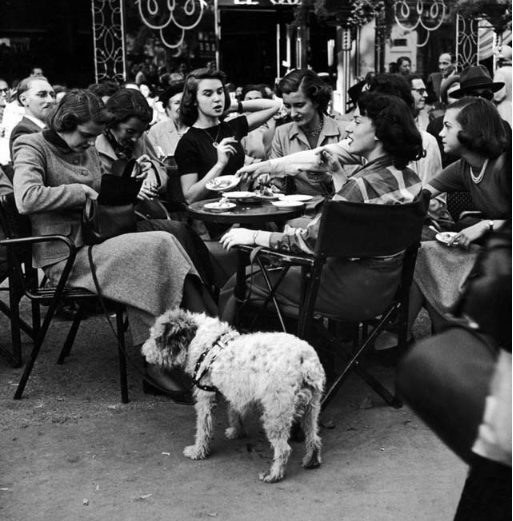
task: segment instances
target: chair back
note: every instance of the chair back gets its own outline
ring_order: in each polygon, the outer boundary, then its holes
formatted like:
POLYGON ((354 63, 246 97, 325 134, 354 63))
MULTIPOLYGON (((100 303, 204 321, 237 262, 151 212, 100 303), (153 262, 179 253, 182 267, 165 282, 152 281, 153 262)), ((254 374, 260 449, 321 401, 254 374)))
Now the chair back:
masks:
POLYGON ((6 239, 20 239, 20 242, 9 247, 7 254, 8 262, 9 284, 11 291, 19 293, 25 293, 36 289, 39 284, 37 271, 32 265, 32 245, 22 240, 31 237, 31 225, 29 217, 20 214, 16 205, 15 200, 14 193, 0 195, 0 223, 6 239))
POLYGON ((455 223, 459 220, 460 216, 463 212, 476 210, 469 192, 452 192, 447 194, 447 209, 455 223))
POLYGON ((315 257, 372 257, 393 255, 419 242, 425 217, 429 206, 430 192, 424 189, 413 202, 405 204, 389 205, 367 204, 333 200, 326 201, 323 206, 319 232, 316 244, 315 257))
POLYGON ((15 202, 14 193, 9 193, 0 196, 0 224, 7 239, 11 239, 25 237, 29 237, 31 234, 31 228, 30 219, 26 216, 20 215, 15 202))
MULTIPOLYGON (((19 213, 15 200, 14 193, 9 193, 0 196, 0 223, 6 239, 21 239, 31 236, 31 225, 29 217, 19 213)), ((15 272, 19 275, 19 279, 23 285, 24 278, 23 264, 26 270, 32 269, 32 248, 30 244, 22 242, 14 246, 9 249, 8 256, 10 259, 10 270, 15 272)))

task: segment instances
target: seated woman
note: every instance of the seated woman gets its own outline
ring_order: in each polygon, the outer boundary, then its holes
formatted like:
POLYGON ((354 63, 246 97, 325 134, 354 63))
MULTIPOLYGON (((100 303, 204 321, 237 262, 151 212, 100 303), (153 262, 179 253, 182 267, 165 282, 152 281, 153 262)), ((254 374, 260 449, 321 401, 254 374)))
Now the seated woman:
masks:
MULTIPOLYGON (((334 120, 326 114, 331 98, 331 89, 314 71, 307 69, 298 69, 287 74, 279 83, 277 89, 277 95, 282 97, 285 108, 292 121, 276 128, 269 157, 272 159, 330 144, 337 143, 343 139, 347 122, 334 120)), ((280 188, 285 193, 297 193, 311 195, 333 195, 334 191, 333 182, 330 174, 321 175, 317 174, 311 175, 306 170, 293 177, 288 176, 281 180, 275 178, 274 183, 281 181, 280 188)))
POLYGON ((143 95, 137 89, 120 89, 111 96, 106 103, 106 107, 113 115, 112 121, 107 124, 105 130, 96 140, 95 146, 98 151, 104 170, 108 173, 113 174, 113 166, 117 160, 136 158, 146 176, 139 195, 140 203, 135 208, 148 217, 138 222, 138 231, 162 230, 173 234, 180 242, 198 270, 202 278, 210 287, 218 284, 209 252, 203 242, 188 224, 167 219, 167 214, 161 207, 151 204, 155 199, 165 194, 166 184, 168 180, 166 170, 158 159, 154 148, 145 132, 151 120, 152 111, 143 95))
MULTIPOLYGON (((418 254, 410 299, 409 321, 410 330, 421 308, 425 305, 431 318, 433 331, 437 332, 451 320, 451 311, 474 267, 480 248, 479 244, 492 230, 500 228, 511 215, 511 143, 498 112, 492 103, 482 98, 466 97, 448 106, 444 116, 443 128, 440 134, 445 152, 461 158, 447 167, 426 186, 434 196, 442 192, 467 191, 475 207, 483 216, 471 225, 457 232, 448 242, 448 247, 435 241, 424 242, 418 254)), ((393 334, 383 334, 376 343, 382 350, 398 344, 393 334)))
MULTIPOLYGON (((417 158, 422 154, 422 140, 407 105, 397 97, 372 93, 366 94, 359 99, 353 122, 347 128, 352 153, 363 155, 368 162, 347 179, 334 199, 371 204, 402 204, 412 202, 421 190, 421 182, 415 173, 406 166, 408 162, 417 158)), ((369 258, 353 260, 331 259, 324 268, 315 308, 328 315, 343 316, 349 321, 354 317, 362 318, 363 310, 371 316, 383 309, 394 293, 400 278, 403 253, 385 258, 369 258)), ((265 246, 286 251, 313 253, 320 220, 320 214, 310 222, 306 228, 292 228, 287 226, 283 233, 250 230, 242 228, 230 230, 221 240, 224 247, 229 249, 238 244, 265 246)), ((278 301, 287 306, 298 308, 301 268, 292 267, 281 284, 277 294, 278 301)), ((235 309, 235 299, 233 293, 236 278, 232 278, 222 290, 220 304, 221 314, 224 320, 233 321, 235 309)), ((258 296, 265 297, 268 292, 262 277, 257 272, 251 281, 252 297, 258 296)), ((329 167, 337 167, 338 163, 329 152, 324 152, 329 167)))
POLYGON ((106 103, 106 107, 114 116, 112 121, 107 125, 105 130, 97 139, 95 145, 103 164, 107 171, 111 171, 114 160, 136 158, 146 175, 142 193, 149 197, 156 195, 166 195, 167 175, 166 170, 159 160, 156 152, 146 133, 152 118, 153 112, 146 99, 137 89, 122 88, 110 96, 106 103))
POLYGON ((204 68, 195 70, 187 76, 180 110, 183 123, 191 127, 178 144, 175 156, 180 173, 183 192, 187 204, 213 196, 205 186, 208 182, 220 176, 235 174, 244 164, 245 155, 240 141, 250 131, 260 126, 278 112, 281 104, 280 100, 259 99, 242 102, 232 101, 226 87, 224 74, 219 71, 204 68), (244 112, 244 115, 225 121, 224 117, 231 112, 244 112))
MULTIPOLYGON (((81 225, 82 210, 87 198, 97 198, 103 171, 99 155, 94 146, 96 138, 104 131, 112 116, 100 99, 90 91, 75 89, 67 93, 49 120, 49 130, 19 137, 14 146, 14 192, 17 206, 21 214, 29 215, 34 235, 64 234, 71 238, 78 249, 75 263, 68 280, 69 286, 85 288, 96 293, 88 257, 88 248, 84 246, 81 225)), ((155 231, 151 233, 135 233, 114 237, 93 247, 92 252, 99 282, 104 296, 114 301, 126 304, 130 322, 130 330, 134 345, 140 345, 148 338, 150 328, 157 317, 171 307, 182 305, 190 309, 215 314, 216 309, 199 277, 196 268, 176 238, 168 233, 155 231)), ((61 276, 68 250, 58 243, 46 243, 33 248, 34 266, 42 269, 53 283, 61 276)), ((153 378, 158 380, 159 386, 169 387, 169 394, 173 399, 185 400, 184 392, 153 368, 149 368, 153 378)))
MULTIPOLYGON (((187 76, 180 110, 182 122, 190 127, 189 131, 181 138, 176 149, 175 157, 178 169, 181 175, 181 184, 185 202, 190 203, 218 195, 206 188, 207 183, 220 176, 233 174, 244 165, 245 155, 240 141, 250 131, 260 126, 279 111, 281 100, 260 99, 242 102, 232 102, 225 84, 225 78, 223 72, 205 68, 196 70, 187 76), (224 122, 224 118, 228 113, 237 111, 247 113, 224 122)), ((236 265, 235 256, 223 253, 217 242, 226 229, 225 225, 210 225, 206 228, 197 228, 210 250, 224 270, 225 278, 235 272, 236 265)))
POLYGON ((457 232, 449 241, 450 249, 434 241, 424 243, 418 255, 410 304, 410 322, 415 319, 422 305, 426 305, 432 319, 434 331, 439 331, 460 294, 460 290, 473 269, 480 248, 477 244, 493 230, 502 226, 511 215, 511 143, 496 107, 490 102, 482 98, 466 97, 450 105, 444 116, 444 125, 440 134, 446 153, 461 156, 458 161, 450 165, 426 186, 435 196, 442 192, 466 191, 470 194, 474 207, 482 213, 482 218, 473 224, 457 232))
MULTIPOLYGON (((337 143, 332 143, 315 148, 311 151, 305 150, 288 155, 281 158, 276 158, 254 165, 248 165, 241 169, 241 174, 262 172, 269 173, 273 176, 287 174, 294 177, 300 172, 322 172, 325 167, 319 160, 319 153, 323 150, 329 150, 345 168, 339 169, 341 174, 331 171, 336 192, 340 189, 346 175, 350 175, 354 167, 348 165, 362 165, 362 157, 352 153, 348 145, 348 141, 345 139, 337 143)), ((415 102, 411 92, 411 86, 402 75, 384 73, 373 76, 370 80, 368 91, 400 97, 408 106, 415 117, 415 102)), ((419 177, 425 186, 434 176, 441 172, 441 159, 439 150, 435 139, 426 132, 420 131, 423 142, 424 155, 408 165, 419 177)), ((446 205, 443 197, 431 198, 428 218, 437 221, 443 221, 447 219, 446 205)), ((433 233, 426 227, 426 233, 433 233)))

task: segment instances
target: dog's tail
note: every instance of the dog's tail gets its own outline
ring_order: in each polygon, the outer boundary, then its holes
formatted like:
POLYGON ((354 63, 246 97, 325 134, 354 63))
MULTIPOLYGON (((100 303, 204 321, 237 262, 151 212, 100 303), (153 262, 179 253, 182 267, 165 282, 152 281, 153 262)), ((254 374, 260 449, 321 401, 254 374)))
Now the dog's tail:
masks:
POLYGON ((303 384, 296 396, 295 413, 296 417, 302 417, 309 409, 313 401, 319 401, 323 392, 326 379, 324 369, 317 358, 312 357, 303 360, 301 368, 301 371, 303 379, 303 384))
POLYGON ((320 362, 317 357, 304 358, 301 367, 301 371, 304 383, 305 386, 319 392, 323 393, 326 379, 325 373, 323 368, 320 362))

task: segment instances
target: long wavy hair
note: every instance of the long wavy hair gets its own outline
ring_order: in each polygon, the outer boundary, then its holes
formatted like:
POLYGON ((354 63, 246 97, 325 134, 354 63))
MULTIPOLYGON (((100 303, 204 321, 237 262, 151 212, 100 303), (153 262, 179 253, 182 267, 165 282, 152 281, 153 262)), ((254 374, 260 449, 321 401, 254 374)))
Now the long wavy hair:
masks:
POLYGON ((51 115, 49 121, 49 127, 57 132, 72 132, 80 125, 92 121, 98 125, 109 124, 113 117, 101 99, 91 91, 84 89, 72 89, 64 96, 51 115))
POLYGON ((226 76, 222 71, 208 68, 200 68, 189 73, 185 81, 184 91, 180 107, 180 114, 183 124, 188 126, 192 126, 198 118, 197 98, 198 86, 201 80, 208 79, 215 79, 220 81, 223 87, 224 93, 224 108, 225 112, 231 105, 231 100, 229 92, 226 86, 226 76))
POLYGON ((457 136, 461 144, 470 151, 480 154, 491 159, 495 159, 511 146, 503 121, 493 103, 483 98, 477 97, 464 97, 449 105, 446 110, 455 109, 460 111, 456 116, 456 120, 462 127, 457 136))
POLYGON ((384 150, 393 158, 394 166, 399 169, 404 169, 410 161, 419 160, 423 155, 422 138, 416 126, 411 111, 403 100, 398 97, 374 92, 366 92, 358 99, 358 105, 361 114, 371 119, 375 128, 375 135, 382 142, 384 150))
POLYGON ((277 95, 282 98, 284 94, 289 94, 301 90, 302 93, 315 104, 320 115, 327 113, 327 109, 331 99, 331 88, 313 71, 309 69, 298 69, 289 73, 281 79, 277 86, 277 95))

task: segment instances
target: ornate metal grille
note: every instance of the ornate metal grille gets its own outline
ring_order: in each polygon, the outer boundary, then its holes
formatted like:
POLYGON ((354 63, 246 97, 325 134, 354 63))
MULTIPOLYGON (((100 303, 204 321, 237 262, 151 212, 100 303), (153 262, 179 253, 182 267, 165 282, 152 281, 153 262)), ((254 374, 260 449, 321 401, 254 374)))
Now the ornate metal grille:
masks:
POLYGON ((478 35, 479 21, 475 18, 466 19, 458 14, 457 19, 457 30, 456 41, 457 45, 456 50, 458 66, 461 70, 469 66, 473 66, 478 64, 478 44, 479 40, 478 35))
POLYGON ((125 81, 126 77, 125 60, 125 41, 123 17, 123 0, 92 0, 93 22, 94 49, 95 57, 95 77, 97 82, 107 79, 112 79, 121 82, 125 81))
MULTIPOLYGON (((395 21, 401 29, 410 32, 421 28, 425 30, 425 38, 422 42, 419 37, 416 47, 424 47, 428 42, 431 33, 439 29, 443 22, 446 14, 446 6, 443 0, 397 0, 394 6, 395 21)), ((419 35, 422 34, 419 30, 419 35)))

